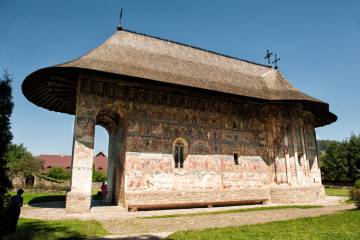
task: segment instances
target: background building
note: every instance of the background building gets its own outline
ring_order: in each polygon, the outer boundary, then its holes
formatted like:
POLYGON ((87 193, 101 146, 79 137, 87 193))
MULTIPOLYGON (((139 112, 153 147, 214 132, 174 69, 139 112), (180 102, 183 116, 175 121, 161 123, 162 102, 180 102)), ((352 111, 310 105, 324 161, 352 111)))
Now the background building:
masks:
MULTIPOLYGON (((62 168, 66 170, 71 170, 71 161, 72 156, 68 155, 56 155, 42 154, 36 157, 44 161, 44 170, 47 171, 52 168, 55 167, 62 168)), ((94 165, 96 170, 102 172, 106 174, 107 170, 107 159, 106 155, 102 152, 100 152, 94 156, 94 165)))

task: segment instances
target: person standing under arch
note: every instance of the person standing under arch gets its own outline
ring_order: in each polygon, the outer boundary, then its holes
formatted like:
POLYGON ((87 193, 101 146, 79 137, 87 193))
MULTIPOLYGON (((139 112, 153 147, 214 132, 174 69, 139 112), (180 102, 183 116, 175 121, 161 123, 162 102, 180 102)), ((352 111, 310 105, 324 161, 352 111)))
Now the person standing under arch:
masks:
POLYGON ((108 192, 106 181, 105 183, 104 180, 101 186, 101 190, 102 202, 105 203, 106 201, 106 199, 108 192))

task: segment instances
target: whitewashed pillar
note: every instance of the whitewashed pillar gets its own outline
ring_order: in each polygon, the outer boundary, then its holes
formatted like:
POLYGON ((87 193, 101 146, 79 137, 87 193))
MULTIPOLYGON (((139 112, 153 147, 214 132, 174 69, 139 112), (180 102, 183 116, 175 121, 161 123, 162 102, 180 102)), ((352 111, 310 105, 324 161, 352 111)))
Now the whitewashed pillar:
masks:
POLYGON ((93 164, 93 158, 94 138, 96 119, 95 111, 91 110, 83 99, 79 98, 77 106, 74 130, 73 150, 72 161, 71 191, 67 193, 66 202, 66 211, 72 213, 78 213, 89 212, 91 205, 92 172, 93 164))

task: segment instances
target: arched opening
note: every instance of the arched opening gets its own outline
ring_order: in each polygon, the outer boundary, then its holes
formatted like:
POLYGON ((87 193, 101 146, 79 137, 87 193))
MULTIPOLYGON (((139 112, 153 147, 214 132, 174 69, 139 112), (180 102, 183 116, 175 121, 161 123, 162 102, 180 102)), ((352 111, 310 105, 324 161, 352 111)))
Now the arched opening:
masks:
POLYGON ((103 182, 107 183, 107 170, 108 162, 109 140, 109 136, 108 132, 104 127, 100 125, 96 125, 95 129, 94 142, 93 170, 92 175, 92 192, 93 198, 92 205, 95 206, 100 204, 102 205, 108 203, 102 199, 102 189, 101 187, 103 182))
POLYGON ((98 205, 117 205, 122 203, 123 183, 124 185, 123 176, 123 171, 124 169, 122 149, 123 142, 121 122, 120 116, 116 112, 107 110, 109 111, 102 111, 97 115, 96 122, 94 148, 94 157, 93 174, 95 173, 98 178, 97 180, 102 180, 93 185, 93 193, 97 194, 96 201, 93 201, 93 206, 98 205), (105 182, 105 186, 101 183, 105 182))
POLYGON ((35 177, 32 175, 28 175, 30 176, 26 176, 25 181, 25 185, 28 186, 34 186, 35 181, 35 177))

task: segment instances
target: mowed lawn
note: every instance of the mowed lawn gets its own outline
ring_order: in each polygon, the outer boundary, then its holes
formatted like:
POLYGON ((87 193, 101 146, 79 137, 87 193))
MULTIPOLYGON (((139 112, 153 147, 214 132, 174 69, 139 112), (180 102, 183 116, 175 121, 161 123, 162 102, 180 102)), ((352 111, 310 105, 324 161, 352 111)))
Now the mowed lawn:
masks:
POLYGON ((15 239, 17 240, 30 239, 38 240, 63 239, 85 239, 95 237, 103 236, 109 234, 102 226, 99 222, 95 221, 69 220, 47 221, 43 221, 32 219, 19 219, 19 221, 16 234, 7 235, 0 239, 12 240, 15 239))
POLYGON ((312 239, 331 240, 341 240, 345 239, 350 240, 356 240, 360 239, 360 210, 351 210, 336 214, 310 218, 306 218, 294 220, 275 222, 269 223, 227 228, 210 229, 195 231, 178 232, 169 236, 168 239, 177 240, 194 239, 198 240, 202 239, 207 240, 232 239, 251 240, 255 239, 260 240, 264 239, 281 240, 287 239, 296 240, 312 239))
MULTIPOLYGON (((182 232, 177 232, 168 237, 168 239, 234 239, 302 239, 360 239, 360 210, 344 211, 337 214, 318 217, 260 224, 245 226, 182 232)), ((3 239, 85 239, 112 234, 106 231, 102 226, 100 222, 94 221, 68 220, 50 221, 43 221, 32 219, 20 219, 17 233, 6 237, 3 239)), ((24 195, 24 204, 46 201, 65 201, 65 192, 47 193, 34 193, 26 192, 24 195)), ((346 188, 326 188, 326 195, 345 196, 349 196, 350 189, 346 188)), ((219 221, 221 221, 221 215, 219 215, 219 221)), ((276 209, 272 209, 271 211, 276 211, 276 209)))
MULTIPOLYGON (((66 195, 66 193, 64 192, 25 192, 23 195, 24 204, 35 203, 39 202, 58 201, 65 201, 66 195)), ((11 196, 16 195, 16 193, 15 192, 11 192, 11 196)))
POLYGON ((343 188, 329 187, 325 187, 325 191, 326 195, 331 196, 335 196, 350 197, 350 190, 351 192, 352 188, 343 188))

